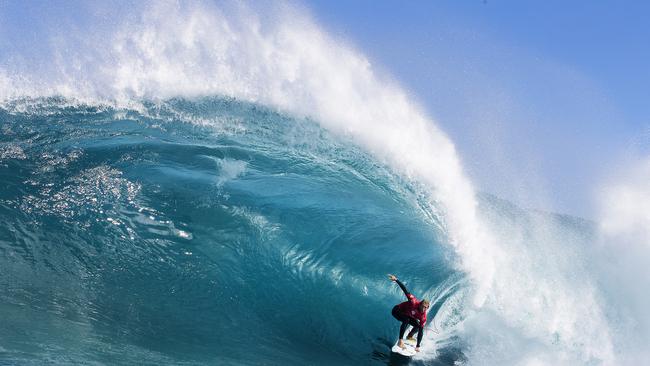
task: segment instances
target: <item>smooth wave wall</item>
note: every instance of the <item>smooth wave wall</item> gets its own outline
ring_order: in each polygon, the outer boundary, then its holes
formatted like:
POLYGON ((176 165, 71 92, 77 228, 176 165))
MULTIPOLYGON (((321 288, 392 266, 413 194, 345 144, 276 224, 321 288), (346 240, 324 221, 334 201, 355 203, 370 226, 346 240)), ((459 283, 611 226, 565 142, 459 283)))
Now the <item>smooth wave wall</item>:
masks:
MULTIPOLYGON (((0 333, 0 358, 12 363, 35 364, 50 358, 55 364, 75 363, 304 364, 388 363, 397 325, 390 316, 390 307, 402 297, 385 277, 386 269, 397 269, 413 291, 430 298, 438 309, 464 285, 463 275, 450 268, 433 219, 418 205, 422 193, 347 140, 340 141, 312 122, 284 116, 262 106, 218 98, 147 103, 146 113, 107 107, 75 106, 59 98, 17 103, 14 108, 0 110, 0 178, 8 189, 0 191, 0 246, 0 305, 8 316, 0 333)), ((440 345, 438 337, 427 340, 427 349, 452 363, 459 358, 459 347, 452 342, 440 345)))

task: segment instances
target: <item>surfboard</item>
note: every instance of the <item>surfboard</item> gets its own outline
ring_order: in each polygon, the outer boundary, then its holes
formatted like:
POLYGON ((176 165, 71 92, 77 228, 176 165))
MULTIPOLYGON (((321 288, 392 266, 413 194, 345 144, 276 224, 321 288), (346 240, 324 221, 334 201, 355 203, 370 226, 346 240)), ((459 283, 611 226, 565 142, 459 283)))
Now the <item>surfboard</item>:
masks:
POLYGON ((404 347, 404 349, 398 346, 398 340, 392 348, 392 352, 408 357, 412 357, 413 356, 417 353, 415 350, 416 343, 415 340, 404 340, 405 349, 404 347))

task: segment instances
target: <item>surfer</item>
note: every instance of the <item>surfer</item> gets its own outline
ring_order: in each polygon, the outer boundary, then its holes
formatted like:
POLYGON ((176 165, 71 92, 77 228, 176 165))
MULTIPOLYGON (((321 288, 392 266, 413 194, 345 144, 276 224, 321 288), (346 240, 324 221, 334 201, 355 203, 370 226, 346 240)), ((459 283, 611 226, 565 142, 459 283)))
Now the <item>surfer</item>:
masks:
POLYGON ((424 299, 420 301, 412 294, 408 292, 408 291, 404 285, 396 276, 389 274, 388 276, 390 280, 397 283, 405 294, 407 301, 406 301, 394 306, 392 310, 392 315, 401 322, 398 345, 400 348, 404 349, 403 337, 406 329, 410 324, 413 327, 406 338, 413 339, 413 335, 418 332, 416 347, 415 351, 420 352, 420 346, 424 331, 424 326, 427 320, 427 311, 430 305, 428 300, 424 299))

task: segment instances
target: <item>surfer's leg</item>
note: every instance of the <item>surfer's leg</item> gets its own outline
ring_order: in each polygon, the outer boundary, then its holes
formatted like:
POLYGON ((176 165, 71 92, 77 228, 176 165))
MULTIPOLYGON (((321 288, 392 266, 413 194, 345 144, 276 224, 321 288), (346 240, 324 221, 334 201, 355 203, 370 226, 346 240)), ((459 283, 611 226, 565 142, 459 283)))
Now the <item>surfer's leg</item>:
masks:
POLYGON ((405 332, 409 324, 408 322, 403 322, 400 327, 399 339, 402 340, 405 332))
POLYGON ((392 314, 394 318, 395 318, 402 323, 400 327, 400 331, 398 341, 398 346, 402 348, 406 348, 405 347, 403 343, 403 337, 407 327, 408 327, 409 323, 409 318, 400 313, 397 304, 392 310, 392 314))
POLYGON ((407 336, 407 339, 412 340, 414 340, 414 336, 417 331, 418 331, 418 327, 413 326, 407 336))
POLYGON ((403 337, 407 327, 408 327, 409 324, 408 321, 403 321, 400 327, 400 331, 399 336, 398 346, 402 348, 405 348, 403 341, 403 337))
POLYGON ((412 318, 408 318, 409 323, 412 327, 412 328, 408 334, 407 337, 407 339, 412 340, 414 340, 413 337, 414 334, 421 328, 416 320, 412 318))

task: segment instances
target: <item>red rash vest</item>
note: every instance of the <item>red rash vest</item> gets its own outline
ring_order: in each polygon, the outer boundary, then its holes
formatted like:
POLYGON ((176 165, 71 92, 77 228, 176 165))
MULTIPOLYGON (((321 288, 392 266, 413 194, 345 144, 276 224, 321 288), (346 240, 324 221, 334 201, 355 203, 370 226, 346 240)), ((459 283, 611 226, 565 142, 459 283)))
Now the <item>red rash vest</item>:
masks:
POLYGON ((409 317, 416 319, 420 321, 420 326, 424 328, 427 318, 426 312, 420 312, 419 307, 421 302, 413 295, 409 293, 406 297, 410 300, 400 303, 398 306, 400 313, 409 317))

